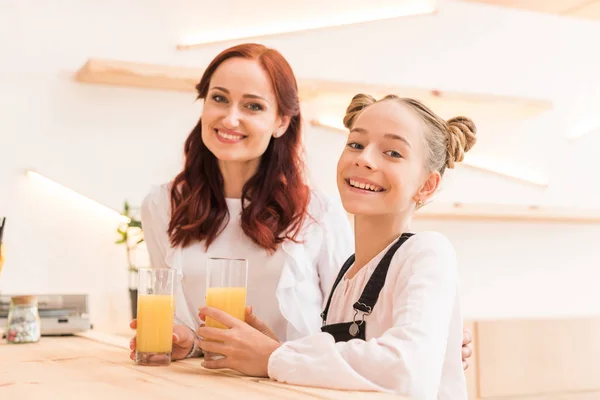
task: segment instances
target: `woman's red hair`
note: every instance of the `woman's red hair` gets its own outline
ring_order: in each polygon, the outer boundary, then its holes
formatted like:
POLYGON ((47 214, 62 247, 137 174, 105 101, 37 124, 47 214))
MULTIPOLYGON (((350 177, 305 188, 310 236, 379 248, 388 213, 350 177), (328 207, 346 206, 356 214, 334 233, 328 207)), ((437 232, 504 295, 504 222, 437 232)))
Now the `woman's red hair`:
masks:
MULTIPOLYGON (((254 243, 270 252, 274 251, 280 243, 287 239, 295 241, 306 217, 310 194, 304 179, 304 166, 301 154, 301 117, 297 84, 291 67, 282 55, 277 51, 258 44, 242 44, 223 51, 211 62, 196 87, 199 99, 205 99, 213 73, 226 60, 235 57, 256 60, 270 78, 277 101, 279 115, 291 117, 291 121, 284 135, 276 139, 272 138, 260 161, 257 173, 247 181, 242 190, 243 205, 241 219, 241 226, 244 232, 254 243)), ((171 245, 184 247, 195 241, 205 241, 207 249, 229 222, 229 214, 225 199, 223 178, 216 158, 203 143, 201 132, 202 128, 200 119, 186 141, 184 149, 185 163, 183 171, 178 174, 171 189, 171 219, 168 229, 171 245)))

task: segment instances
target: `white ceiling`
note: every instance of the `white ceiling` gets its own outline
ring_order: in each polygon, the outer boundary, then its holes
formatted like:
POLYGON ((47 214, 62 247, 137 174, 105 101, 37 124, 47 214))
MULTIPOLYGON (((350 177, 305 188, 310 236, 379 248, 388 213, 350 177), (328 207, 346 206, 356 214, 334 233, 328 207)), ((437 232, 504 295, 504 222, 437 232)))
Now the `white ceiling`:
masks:
POLYGON ((255 37, 276 33, 305 30, 324 27, 338 26, 401 16, 435 12, 435 0, 378 0, 374 1, 356 0, 305 0, 297 2, 274 0, 243 1, 239 0, 226 0, 220 2, 217 8, 212 0, 203 8, 211 12, 204 15, 191 12, 190 15, 195 15, 198 21, 192 29, 187 29, 184 33, 180 45, 221 41, 226 38, 247 37, 255 37))

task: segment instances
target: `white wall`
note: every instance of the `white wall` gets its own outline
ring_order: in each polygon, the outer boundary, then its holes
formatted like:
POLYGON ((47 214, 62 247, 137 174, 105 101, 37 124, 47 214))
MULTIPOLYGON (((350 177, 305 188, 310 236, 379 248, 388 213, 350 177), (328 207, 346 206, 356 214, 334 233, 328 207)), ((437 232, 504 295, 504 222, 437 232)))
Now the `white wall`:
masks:
POLYGON ((600 296, 598 292, 600 284, 600 251, 596 245, 600 232, 600 227, 587 225, 552 224, 502 223, 492 225, 481 222, 418 221, 412 226, 417 230, 438 230, 447 235, 456 247, 461 281, 461 298, 465 317, 476 319, 499 318, 587 316, 600 314, 600 296))
MULTIPOLYGON (((0 213, 9 217, 5 239, 9 255, 0 282, 1 292, 90 292, 95 325, 105 328, 123 327, 128 319, 124 249, 113 244, 117 222, 109 215, 29 180, 21 173, 25 167, 34 169, 116 210, 125 198, 138 205, 150 185, 170 179, 179 170, 183 142, 199 115, 200 106, 190 94, 85 85, 73 82, 70 76, 89 56, 202 67, 225 45, 178 53, 173 46, 185 35, 209 25, 212 2, 173 1, 85 2, 70 0, 43 2, 9 0, 0 5, 0 213)), ((328 78, 544 98, 554 101, 555 110, 530 121, 483 126, 474 154, 512 163, 550 178, 550 187, 544 191, 463 169, 450 174, 438 198, 448 200, 599 206, 600 186, 592 156, 600 154, 600 137, 594 136, 570 143, 560 136, 600 122, 597 110, 600 100, 600 54, 589 46, 600 39, 600 23, 499 9, 443 0, 436 15, 300 34, 266 41, 286 54, 299 77, 328 78)), ((600 309, 598 254, 593 248, 600 233, 599 226, 539 224, 497 224, 446 222, 417 222, 417 229, 438 229, 448 234, 456 245, 460 259, 465 315, 475 317, 598 314, 600 309)), ((335 196, 334 169, 344 138, 327 130, 313 129, 307 133, 308 160, 314 183, 335 196)), ((268 12, 246 18, 253 23, 269 22, 268 12)))

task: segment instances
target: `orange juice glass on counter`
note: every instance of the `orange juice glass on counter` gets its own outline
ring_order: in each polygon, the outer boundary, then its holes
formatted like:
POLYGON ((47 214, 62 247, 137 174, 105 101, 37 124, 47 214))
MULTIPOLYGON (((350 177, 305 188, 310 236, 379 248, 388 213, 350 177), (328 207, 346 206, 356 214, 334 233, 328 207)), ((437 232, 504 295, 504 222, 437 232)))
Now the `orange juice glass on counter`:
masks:
MULTIPOLYGON (((247 284, 248 263, 246 259, 210 258, 208 261, 207 272, 206 305, 212 307, 219 309, 242 321, 245 319, 247 284)), ((206 326, 227 329, 227 327, 211 318, 207 316, 206 321, 206 326)), ((222 355, 205 352, 204 358, 208 360, 220 358, 222 355)))
POLYGON ((138 272, 138 292, 136 346, 136 363, 143 365, 169 365, 171 361, 172 342, 175 306, 173 290, 174 284, 175 271, 168 268, 140 268, 138 272))

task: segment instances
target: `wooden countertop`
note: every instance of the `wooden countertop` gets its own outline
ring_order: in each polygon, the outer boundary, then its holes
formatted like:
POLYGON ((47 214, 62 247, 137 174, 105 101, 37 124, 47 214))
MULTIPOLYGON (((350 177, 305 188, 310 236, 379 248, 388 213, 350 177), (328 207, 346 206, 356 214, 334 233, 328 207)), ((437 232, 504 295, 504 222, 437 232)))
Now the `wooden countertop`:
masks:
POLYGON ((401 399, 401 397, 379 393, 329 390, 288 385, 264 379, 246 377, 229 370, 212 371, 200 367, 202 359, 192 359, 174 362, 168 367, 148 367, 135 365, 130 359, 127 347, 128 339, 115 336, 90 333, 81 336, 59 337, 43 337, 37 344, 7 344, 3 339, 0 343, 0 399, 20 400, 39 399, 115 400, 128 399, 160 400, 213 399, 227 400, 256 399, 301 400, 305 399, 334 400, 369 399, 401 399))

